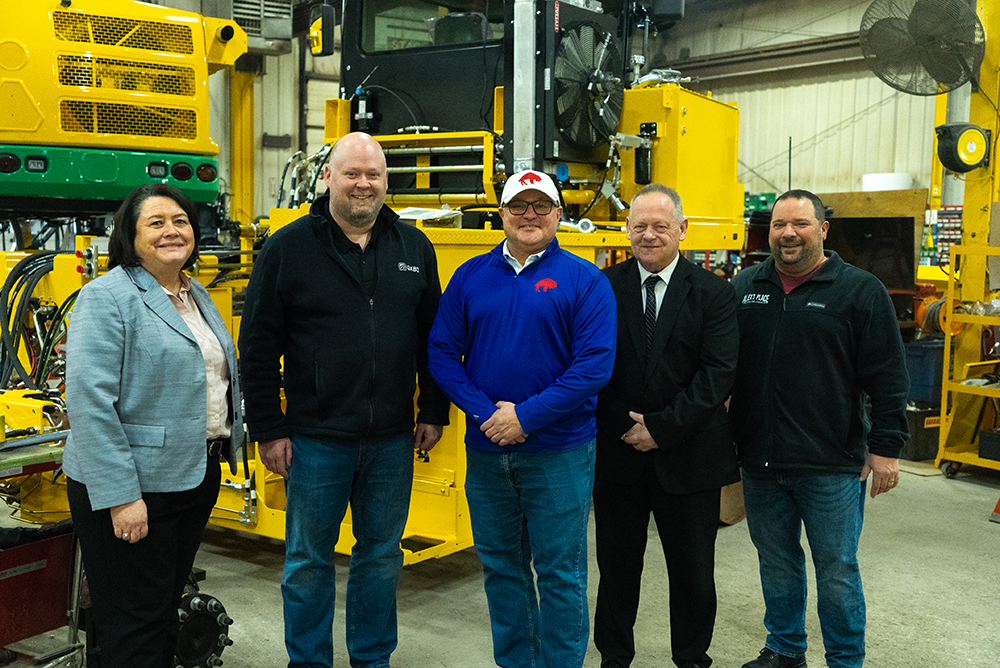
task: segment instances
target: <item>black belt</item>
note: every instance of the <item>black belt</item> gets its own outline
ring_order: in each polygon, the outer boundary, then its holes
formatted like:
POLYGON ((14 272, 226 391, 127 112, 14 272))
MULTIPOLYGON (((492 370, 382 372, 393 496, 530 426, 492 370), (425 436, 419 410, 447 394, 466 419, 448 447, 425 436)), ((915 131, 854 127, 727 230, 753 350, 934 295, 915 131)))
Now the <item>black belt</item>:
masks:
POLYGON ((222 453, 225 442, 228 439, 220 438, 207 440, 207 452, 209 457, 217 457, 222 453))

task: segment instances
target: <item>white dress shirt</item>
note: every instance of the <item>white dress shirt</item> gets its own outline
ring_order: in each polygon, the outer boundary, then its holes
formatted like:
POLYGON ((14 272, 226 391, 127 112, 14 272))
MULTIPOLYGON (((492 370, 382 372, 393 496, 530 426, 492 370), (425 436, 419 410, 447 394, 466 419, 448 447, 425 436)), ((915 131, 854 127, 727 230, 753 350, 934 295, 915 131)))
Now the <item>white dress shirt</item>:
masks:
MULTIPOLYGON (((677 264, 680 253, 678 253, 670 263, 663 269, 655 274, 662 279, 654 286, 654 293, 656 304, 656 312, 658 316, 661 305, 671 277, 677 264)), ((646 279, 653 274, 642 267, 642 265, 637 263, 638 265, 640 280, 640 289, 639 296, 641 305, 643 312, 645 309, 645 289, 644 284, 646 279)))

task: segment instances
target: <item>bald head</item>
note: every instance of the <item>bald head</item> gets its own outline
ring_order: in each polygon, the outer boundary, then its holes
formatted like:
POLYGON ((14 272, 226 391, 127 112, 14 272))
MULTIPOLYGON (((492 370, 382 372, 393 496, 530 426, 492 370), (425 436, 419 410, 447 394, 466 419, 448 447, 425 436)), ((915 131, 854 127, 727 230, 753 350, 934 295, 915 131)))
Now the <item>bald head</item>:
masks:
POLYGON ((372 227, 384 202, 387 189, 387 173, 385 157, 380 145, 369 135, 356 131, 341 138, 333 145, 324 174, 324 180, 330 196, 330 212, 335 221, 342 227, 352 228, 356 231, 363 231, 372 227))

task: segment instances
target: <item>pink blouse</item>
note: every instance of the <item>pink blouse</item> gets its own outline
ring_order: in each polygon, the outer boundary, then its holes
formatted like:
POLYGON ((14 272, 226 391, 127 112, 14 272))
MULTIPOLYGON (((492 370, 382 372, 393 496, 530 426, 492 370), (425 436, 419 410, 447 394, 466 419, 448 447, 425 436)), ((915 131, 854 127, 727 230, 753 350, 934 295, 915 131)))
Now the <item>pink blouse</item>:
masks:
POLYGON ((190 277, 182 274, 182 286, 177 296, 163 288, 169 299, 190 329, 201 349, 205 364, 207 384, 207 418, 206 439, 230 436, 231 432, 231 421, 227 394, 229 389, 230 372, 224 351, 217 337, 200 311, 190 292, 190 277))

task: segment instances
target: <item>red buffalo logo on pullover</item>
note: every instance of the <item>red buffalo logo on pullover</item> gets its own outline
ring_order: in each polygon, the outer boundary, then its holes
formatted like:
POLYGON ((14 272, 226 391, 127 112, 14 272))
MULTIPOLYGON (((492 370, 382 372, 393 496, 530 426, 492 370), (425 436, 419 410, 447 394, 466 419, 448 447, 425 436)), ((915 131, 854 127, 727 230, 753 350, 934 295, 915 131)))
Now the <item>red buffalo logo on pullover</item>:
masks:
POLYGON ((554 289, 557 287, 557 283, 553 280, 549 278, 546 278, 541 280, 535 284, 535 292, 546 292, 550 289, 554 289))

